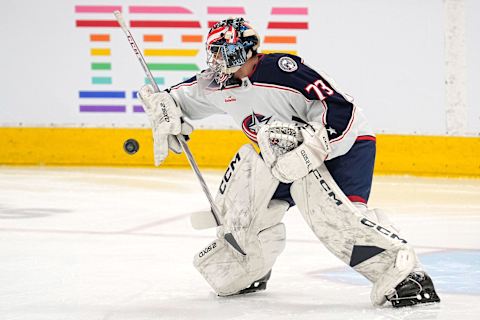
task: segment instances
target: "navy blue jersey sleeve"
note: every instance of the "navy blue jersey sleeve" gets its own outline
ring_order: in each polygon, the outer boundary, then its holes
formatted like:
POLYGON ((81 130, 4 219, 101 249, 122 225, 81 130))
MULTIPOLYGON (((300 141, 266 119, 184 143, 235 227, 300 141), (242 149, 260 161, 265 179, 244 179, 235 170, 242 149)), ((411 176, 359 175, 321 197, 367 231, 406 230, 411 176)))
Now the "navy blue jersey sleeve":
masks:
POLYGON ((311 104, 311 108, 324 108, 319 112, 323 113, 323 121, 328 130, 329 137, 330 141, 340 139, 348 131, 354 115, 354 106, 351 98, 339 92, 334 86, 333 81, 304 64, 302 59, 298 56, 286 54, 268 54, 261 57, 257 67, 257 72, 254 73, 251 79, 252 83, 263 83, 292 89, 303 95, 305 99, 312 101, 316 100, 322 103, 311 104))

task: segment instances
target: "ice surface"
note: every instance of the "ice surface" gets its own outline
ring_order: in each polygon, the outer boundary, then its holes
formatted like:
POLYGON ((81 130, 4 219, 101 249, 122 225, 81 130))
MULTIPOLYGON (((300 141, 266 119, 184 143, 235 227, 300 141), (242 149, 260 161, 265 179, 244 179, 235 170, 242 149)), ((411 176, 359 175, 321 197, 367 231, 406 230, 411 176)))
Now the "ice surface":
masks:
MULTIPOLYGON (((375 177, 370 206, 390 209, 392 218, 402 230, 402 234, 416 247, 422 261, 434 280, 442 300, 441 304, 393 310, 389 305, 379 308, 372 307, 369 300, 370 285, 330 254, 312 234, 296 209, 291 209, 284 218, 288 239, 286 249, 277 261, 266 291, 245 296, 218 298, 192 266, 193 255, 214 238, 214 230, 194 231, 189 224, 189 212, 208 208, 207 202, 193 174, 187 170, 104 168, 0 167, 0 319, 89 319, 393 319, 478 319, 480 312, 477 302, 480 295, 480 180, 397 177, 375 177)), ((214 190, 222 174, 218 171, 205 171, 207 184, 214 190)))

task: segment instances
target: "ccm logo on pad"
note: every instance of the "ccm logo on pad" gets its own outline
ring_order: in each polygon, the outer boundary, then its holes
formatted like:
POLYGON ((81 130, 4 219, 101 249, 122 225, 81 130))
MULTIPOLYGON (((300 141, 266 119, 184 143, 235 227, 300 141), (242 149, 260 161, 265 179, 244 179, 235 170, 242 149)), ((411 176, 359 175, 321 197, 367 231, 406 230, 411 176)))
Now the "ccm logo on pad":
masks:
POLYGON ((327 193, 330 198, 334 201, 337 206, 341 206, 343 203, 342 201, 338 199, 336 194, 333 191, 317 169, 316 169, 311 172, 313 172, 315 177, 319 182, 322 187, 327 193))
POLYGON ((391 231, 381 226, 376 224, 376 223, 371 221, 366 218, 362 218, 361 223, 366 226, 369 227, 373 228, 378 232, 386 236, 400 241, 403 243, 407 243, 407 241, 401 238, 397 235, 391 231))
POLYGON ((219 192, 223 195, 226 189, 228 183, 232 175, 235 170, 235 165, 239 163, 241 159, 240 157, 240 153, 237 153, 235 157, 231 162, 225 173, 222 181, 219 188, 219 192))

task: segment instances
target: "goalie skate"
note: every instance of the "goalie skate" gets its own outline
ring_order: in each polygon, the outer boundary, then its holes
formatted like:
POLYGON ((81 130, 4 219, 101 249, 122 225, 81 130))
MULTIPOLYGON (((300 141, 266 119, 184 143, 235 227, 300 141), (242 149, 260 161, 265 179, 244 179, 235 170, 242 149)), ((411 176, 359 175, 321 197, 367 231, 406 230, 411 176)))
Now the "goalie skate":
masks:
POLYGON ((406 279, 396 286, 394 293, 388 296, 387 298, 395 308, 409 306, 418 304, 440 302, 440 299, 436 292, 431 278, 425 272, 413 272, 408 275, 406 279))
POLYGON ((248 287, 238 292, 238 294, 244 294, 251 293, 259 291, 266 290, 266 286, 269 279, 270 279, 271 273, 271 269, 265 276, 255 281, 248 287))

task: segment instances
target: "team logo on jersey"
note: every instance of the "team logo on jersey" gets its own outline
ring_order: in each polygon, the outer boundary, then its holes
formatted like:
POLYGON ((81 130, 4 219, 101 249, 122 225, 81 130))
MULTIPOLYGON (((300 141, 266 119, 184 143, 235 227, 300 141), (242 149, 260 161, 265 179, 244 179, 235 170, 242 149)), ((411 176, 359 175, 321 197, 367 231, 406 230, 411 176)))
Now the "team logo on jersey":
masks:
POLYGON ((246 117, 242 122, 242 129, 249 139, 256 143, 257 141, 257 134, 261 126, 268 123, 271 118, 272 117, 266 117, 260 114, 259 114, 252 112, 252 114, 246 117))
POLYGON ((293 72, 297 70, 298 69, 298 65, 297 64, 292 58, 284 56, 285 57, 281 57, 278 61, 278 65, 280 69, 286 72, 293 72))

